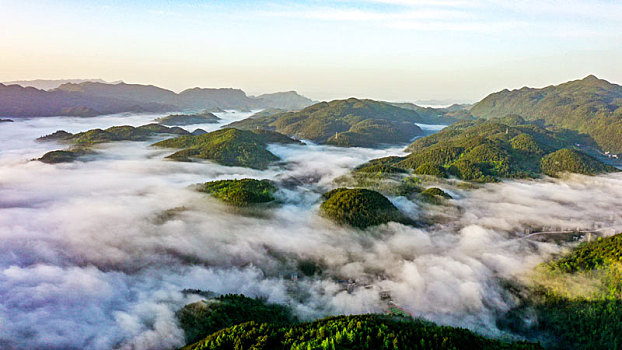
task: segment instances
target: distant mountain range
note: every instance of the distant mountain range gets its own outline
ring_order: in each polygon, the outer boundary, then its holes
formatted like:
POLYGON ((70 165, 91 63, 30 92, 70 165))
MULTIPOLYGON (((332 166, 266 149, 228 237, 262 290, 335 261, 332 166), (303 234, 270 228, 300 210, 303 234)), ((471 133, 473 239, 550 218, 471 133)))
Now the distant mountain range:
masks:
POLYGON ((89 116, 125 112, 156 112, 205 109, 233 109, 244 110, 270 108, 279 108, 287 110, 301 109, 315 102, 292 91, 280 92, 252 97, 247 96, 245 92, 239 89, 223 88, 216 89, 200 88, 187 89, 178 94, 172 91, 150 85, 118 83, 114 84, 88 81, 79 83, 67 82, 49 91, 17 85, 8 85, 0 84, 0 116, 18 117, 67 115, 72 116, 89 116))
POLYGON ((77 84, 85 82, 91 82, 106 83, 115 84, 121 81, 113 82, 107 82, 101 79, 57 79, 53 80, 41 79, 37 79, 35 80, 25 80, 13 81, 1 82, 2 84, 9 85, 19 85, 23 87, 32 87, 43 90, 50 90, 58 87, 64 84, 68 83, 72 83, 77 84))

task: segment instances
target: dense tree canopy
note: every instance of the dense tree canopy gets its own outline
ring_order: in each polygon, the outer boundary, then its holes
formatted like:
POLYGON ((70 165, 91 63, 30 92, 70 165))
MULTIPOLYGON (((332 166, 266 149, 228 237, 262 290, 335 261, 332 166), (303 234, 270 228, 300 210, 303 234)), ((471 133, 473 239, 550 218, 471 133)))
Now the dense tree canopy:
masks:
POLYGON ((186 305, 176 313, 180 326, 185 331, 186 341, 188 344, 193 343, 209 335, 222 329, 246 322, 253 321, 260 323, 268 323, 277 325, 294 323, 296 319, 290 312, 288 308, 275 304, 271 304, 261 299, 251 298, 241 295, 236 295, 230 294, 186 305))
POLYGON ((301 139, 307 139, 317 143, 344 146, 374 147, 383 144, 402 144, 410 142, 414 137, 422 135, 422 130, 413 123, 422 121, 416 111, 403 109, 384 102, 351 98, 346 100, 339 100, 318 103, 296 112, 290 112, 254 117, 230 124, 233 127, 251 130, 260 129, 275 130, 284 134, 301 139))
POLYGON ((524 88, 517 90, 504 90, 490 95, 473 106, 470 111, 476 117, 490 118, 502 116, 509 113, 518 114, 529 120, 543 120, 545 123, 589 134, 603 150, 622 154, 622 97, 622 86, 610 83, 592 76, 586 78, 540 89, 524 88))
POLYGON ((612 167, 604 165, 599 161, 576 150, 564 150, 555 152, 565 147, 572 147, 578 139, 584 140, 580 135, 574 135, 564 130, 549 130, 534 124, 526 123, 522 118, 515 116, 508 116, 500 119, 465 121, 458 122, 434 134, 417 140, 407 147, 411 154, 405 157, 390 157, 373 160, 359 167, 365 168, 377 165, 411 170, 416 174, 444 177, 450 175, 465 180, 480 182, 489 182, 496 181, 500 178, 522 178, 535 177, 541 174, 555 174, 562 171, 590 174, 615 171, 612 167))
POLYGON ((360 228, 386 223, 392 221, 408 223, 409 221, 388 199, 378 192, 366 189, 357 189, 339 188, 328 192, 323 195, 325 200, 320 207, 320 211, 322 215, 340 224, 345 224, 360 228))
POLYGON ((209 159, 221 164, 231 166, 241 166, 259 169, 266 169, 273 162, 280 159, 267 149, 267 143, 300 143, 280 133, 264 130, 255 130, 251 131, 226 128, 200 135, 188 135, 162 141, 153 145, 157 147, 180 148, 183 149, 169 156, 170 159, 181 161, 189 161, 193 158, 209 159))
POLYGON ((269 180, 243 179, 238 180, 224 180, 208 182, 203 184, 198 187, 198 191, 209 193, 215 197, 229 204, 242 207, 254 204, 265 203, 270 202, 274 200, 274 193, 277 189, 273 183, 269 180))
POLYGON ((378 315, 357 315, 332 317, 308 323, 296 324, 288 326, 279 326, 267 323, 249 322, 221 330, 196 343, 183 348, 187 350, 227 349, 281 349, 285 350, 304 349, 412 349, 428 350, 441 349, 471 349, 476 350, 511 349, 541 349, 537 344, 520 342, 506 343, 479 336, 465 329, 438 326, 422 321, 378 315))

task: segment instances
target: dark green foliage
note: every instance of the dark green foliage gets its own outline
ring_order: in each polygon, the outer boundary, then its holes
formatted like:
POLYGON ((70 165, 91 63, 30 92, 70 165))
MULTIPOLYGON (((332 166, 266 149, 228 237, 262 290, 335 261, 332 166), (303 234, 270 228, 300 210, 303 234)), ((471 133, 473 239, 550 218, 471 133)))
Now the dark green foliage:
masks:
POLYGON ((268 143, 300 143, 280 133, 264 130, 258 130, 248 131, 229 128, 219 130, 198 136, 188 135, 162 141, 153 145, 157 147, 176 148, 184 149, 166 157, 174 160, 183 161, 188 161, 193 158, 209 159, 227 166, 241 166, 259 169, 266 169, 273 162, 280 159, 266 149, 268 143))
POLYGON ((260 299, 249 298, 242 295, 224 295, 215 298, 190 304, 179 310, 176 314, 180 327, 184 330, 186 338, 186 343, 193 343, 219 330, 238 324, 251 321, 262 323, 270 323, 275 325, 284 324, 289 324, 296 321, 295 317, 291 314, 288 308, 275 304, 269 304, 260 299))
POLYGON ((615 263, 622 262, 622 233, 604 238, 600 238, 594 241, 587 243, 583 243, 577 247, 569 254, 551 262, 549 266, 554 269, 568 273, 572 273, 577 271, 597 269, 608 266, 615 263))
POLYGON ((439 188, 435 187, 430 187, 432 188, 428 188, 421 192, 423 193, 421 194, 434 196, 441 197, 447 199, 452 199, 451 195, 448 194, 439 188))
POLYGON ((381 165, 384 166, 391 166, 405 159, 404 157, 394 156, 389 156, 387 157, 379 158, 371 160, 363 164, 359 165, 356 169, 361 169, 373 166, 381 165))
POLYGON ((556 176, 563 172, 580 173, 578 174, 592 175, 605 172, 612 172, 617 170, 613 167, 605 164, 583 153, 570 149, 562 149, 547 155, 542 158, 541 163, 542 172, 547 175, 552 176, 556 176))
POLYGON ((44 163, 50 164, 63 163, 72 162, 77 159, 80 154, 74 151, 56 150, 45 153, 41 158, 37 159, 44 163))
POLYGON ((55 132, 54 133, 37 138, 37 141, 62 141, 67 139, 74 135, 70 133, 63 130, 59 130, 55 132))
POLYGON ((622 152, 622 96, 622 86, 610 83, 593 76, 589 76, 581 80, 572 81, 556 86, 551 86, 541 89, 524 88, 512 91, 504 90, 490 95, 473 106, 470 111, 476 117, 490 118, 511 113, 518 114, 529 120, 542 120, 547 124, 574 130, 588 134, 594 139, 603 150, 618 153, 622 152))
POLYGON ((528 336, 539 336, 548 341, 548 347, 552 349, 583 349, 587 350, 606 349, 619 349, 622 344, 622 280, 622 271, 620 263, 622 256, 622 233, 612 236, 581 244, 569 253, 542 266, 546 274, 535 276, 536 286, 531 288, 523 298, 523 304, 510 312, 507 321, 512 331, 523 332, 528 336), (518 320, 526 314, 528 309, 535 315, 537 322, 526 325, 518 320), (566 287, 566 280, 579 281, 566 287), (599 287, 599 293, 593 293, 594 286, 599 287), (552 335, 553 339, 546 339, 552 335))
POLYGON ((403 169, 387 165, 377 164, 379 165, 374 165, 358 168, 354 171, 357 172, 371 174, 385 175, 388 174, 401 174, 407 172, 403 169))
POLYGON ((381 194, 375 191, 364 189, 357 189, 339 188, 328 192, 323 195, 325 200, 320 207, 320 211, 322 215, 340 224, 345 224, 360 228, 364 228, 385 223, 392 221, 408 223, 409 221, 388 199, 381 194))
POLYGON ((413 173, 415 174, 422 175, 426 175, 444 178, 445 176, 446 178, 446 172, 444 167, 440 165, 425 163, 421 165, 414 169, 413 173))
POLYGON ((214 114, 207 111, 202 112, 197 114, 174 114, 155 120, 160 124, 169 126, 173 126, 177 125, 180 126, 194 124, 216 123, 221 119, 214 114))
POLYGON ((416 136, 421 135, 421 129, 412 122, 405 122, 367 119, 352 125, 348 131, 338 133, 327 140, 325 144, 344 147, 373 147, 383 143, 392 144, 406 143, 412 140, 416 136))
POLYGON ((296 112, 289 112, 258 117, 254 117, 230 124, 230 126, 249 130, 262 129, 274 130, 301 139, 308 139, 319 144, 330 144, 338 146, 349 146, 372 147, 384 144, 397 144, 409 142, 413 138, 423 134, 420 128, 413 124, 421 119, 417 112, 396 107, 388 103, 369 100, 362 100, 352 98, 345 100, 339 100, 318 103, 296 112))
POLYGON ((531 135, 524 133, 525 134, 520 134, 516 136, 510 140, 510 145, 511 143, 513 149, 528 154, 541 154, 545 152, 542 149, 531 135))
POLYGON ((252 204, 266 203, 274 200, 274 193, 277 189, 271 181, 267 180, 243 179, 238 180, 226 180, 214 181, 205 183, 198 188, 199 191, 209 193, 215 197, 229 204, 241 207, 248 206, 252 204))
POLYGON ((542 303, 535 305, 535 310, 538 317, 538 328, 540 332, 548 332, 556 338, 548 347, 552 349, 567 350, 575 349, 590 350, 602 350, 619 349, 622 345, 622 300, 571 300, 550 296, 542 303))
POLYGON ((495 178, 491 176, 484 174, 479 166, 470 161, 465 159, 466 160, 459 160, 451 164, 448 170, 450 174, 464 180, 479 182, 494 182, 495 178))
MULTIPOLYGON (((406 169, 413 169, 414 173, 442 177, 450 174, 464 180, 479 182, 493 182, 500 178, 525 178, 534 177, 542 173, 541 162, 542 155, 555 151, 580 139, 581 135, 574 135, 566 130, 548 130, 534 124, 521 124, 522 118, 515 116, 507 116, 501 119, 466 121, 458 122, 432 135, 416 140, 407 149, 411 154, 404 158, 385 158, 369 162, 362 166, 368 166, 376 163, 406 169), (503 120, 509 124, 502 124, 503 120)), ((589 157, 573 150, 580 156, 581 162, 588 169, 597 172, 612 171, 613 168, 604 165, 594 159, 588 162, 589 157)), ((581 166, 567 168, 568 170, 585 173, 581 166)))
POLYGON ((540 349, 540 345, 522 342, 507 343, 482 337, 464 329, 438 326, 424 321, 369 314, 371 315, 342 316, 332 317, 312 322, 289 326, 279 326, 250 322, 219 331, 194 344, 183 349, 190 350, 223 349, 281 349, 285 350, 328 349, 391 349, 420 349, 424 350, 445 349, 483 350, 504 349, 540 349))
POLYGON ((441 204, 447 199, 452 199, 452 197, 448 194, 442 190, 436 187, 426 188, 420 195, 423 200, 429 203, 436 204, 441 204))
POLYGON ((312 260, 301 260, 299 261, 298 262, 298 269, 306 276, 313 276, 322 272, 322 267, 316 262, 312 260))

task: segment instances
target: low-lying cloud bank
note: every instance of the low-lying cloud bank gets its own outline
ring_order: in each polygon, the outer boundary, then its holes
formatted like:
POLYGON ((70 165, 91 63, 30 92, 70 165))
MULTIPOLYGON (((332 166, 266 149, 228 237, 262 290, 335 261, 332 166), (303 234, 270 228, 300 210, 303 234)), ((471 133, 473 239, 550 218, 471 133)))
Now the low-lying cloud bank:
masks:
MULTIPOLYGON (((311 318, 328 314, 382 312, 387 305, 378 292, 389 291, 393 302, 414 315, 450 325, 460 325, 489 334, 498 334, 494 319, 513 304, 512 297, 501 288, 498 279, 513 278, 564 247, 522 239, 526 227, 592 228, 596 225, 622 228, 622 176, 618 174, 598 177, 575 176, 558 180, 549 179, 491 184, 469 192, 450 187, 459 210, 436 209, 452 219, 425 230, 393 223, 361 231, 336 226, 317 216, 319 193, 331 186, 332 180, 368 159, 397 153, 401 150, 345 149, 321 146, 272 146, 270 150, 286 161, 285 170, 275 168, 264 171, 225 167, 209 163, 179 163, 161 160, 165 152, 149 148, 147 143, 119 143, 102 146, 94 161, 54 165, 26 161, 45 147, 31 141, 52 128, 38 119, 6 128, 0 127, 0 140, 15 142, 0 154, 0 347, 43 349, 169 349, 183 344, 183 334, 175 322, 174 311, 197 296, 183 296, 181 289, 191 288, 268 297, 269 301, 290 304, 301 317, 311 318), (283 205, 258 216, 240 215, 215 200, 188 189, 188 185, 211 180, 242 177, 269 178, 280 180, 283 205), (294 272, 299 260, 316 262, 322 269, 321 277, 303 278, 294 283, 279 277, 294 272), (357 280, 348 290, 339 280, 357 280)), ((104 123, 104 118, 94 118, 82 130, 104 123)), ((133 124, 145 124, 144 117, 130 117, 133 124)), ((412 214, 428 209, 411 204, 412 214)))

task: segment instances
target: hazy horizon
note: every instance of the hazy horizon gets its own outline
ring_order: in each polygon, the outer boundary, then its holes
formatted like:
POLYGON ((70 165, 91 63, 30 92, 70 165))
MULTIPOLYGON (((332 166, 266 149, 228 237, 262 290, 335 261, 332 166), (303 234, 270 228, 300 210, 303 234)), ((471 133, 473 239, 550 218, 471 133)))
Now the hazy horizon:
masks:
POLYGON ((102 4, 92 1, 41 1, 22 3, 0 0, 0 31, 11 34, 0 38, 0 81, 88 77, 142 84, 150 84, 177 91, 196 86, 241 88, 250 95, 293 89, 315 100, 355 97, 397 101, 443 100, 474 103, 492 92, 526 86, 541 87, 594 75, 612 82, 622 82, 622 47, 610 44, 622 40, 621 4, 613 1, 526 1, 511 3, 495 0, 462 1, 454 0, 429 1, 425 0, 303 1, 293 3, 281 1, 188 1, 118 2, 102 4))

